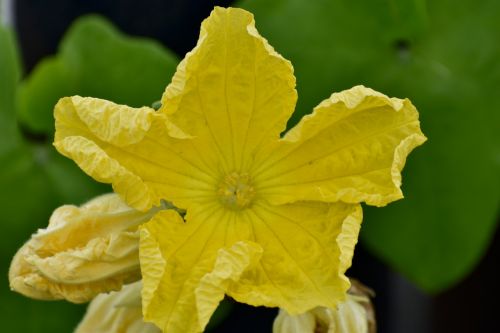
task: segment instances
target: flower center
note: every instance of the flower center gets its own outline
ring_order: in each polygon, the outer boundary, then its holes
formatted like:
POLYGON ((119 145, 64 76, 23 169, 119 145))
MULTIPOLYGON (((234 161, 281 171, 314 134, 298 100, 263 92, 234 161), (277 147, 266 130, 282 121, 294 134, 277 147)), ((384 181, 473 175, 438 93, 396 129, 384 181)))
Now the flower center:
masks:
POLYGON ((225 176, 225 177, 220 184, 218 192, 220 200, 227 208, 234 210, 239 210, 247 208, 250 205, 255 194, 249 175, 246 173, 241 174, 233 172, 225 176))

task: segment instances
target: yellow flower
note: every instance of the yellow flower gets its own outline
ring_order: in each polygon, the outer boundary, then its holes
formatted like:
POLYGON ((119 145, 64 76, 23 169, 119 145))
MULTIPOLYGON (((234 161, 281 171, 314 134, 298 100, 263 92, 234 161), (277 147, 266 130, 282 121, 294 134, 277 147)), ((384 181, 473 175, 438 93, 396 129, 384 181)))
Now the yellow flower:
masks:
POLYGON ((9 272, 10 285, 13 290, 32 298, 49 300, 58 299, 66 299, 76 303, 87 302, 99 293, 120 289, 124 283, 138 280, 140 276, 138 249, 139 239, 138 225, 149 220, 155 214, 156 208, 144 213, 128 207, 115 193, 98 197, 79 207, 67 205, 57 208, 51 217, 47 229, 41 229, 20 249, 13 259, 9 272))
POLYGON ((281 309, 275 320, 273 327, 273 333, 376 333, 376 328, 374 311, 368 294, 358 288, 367 288, 357 283, 353 285, 346 298, 343 302, 339 302, 336 308, 331 308, 319 307, 299 315, 290 315, 285 311, 281 309))
POLYGON ((124 286, 122 290, 118 292, 112 292, 109 294, 102 294, 96 297, 89 305, 86 314, 76 329, 74 333, 158 333, 162 331, 152 324, 143 322, 140 293, 142 284, 137 282, 132 284, 124 286))
POLYGON ((343 299, 350 283, 343 274, 350 265, 362 218, 360 203, 382 206, 402 197, 400 172, 410 151, 426 140, 419 128, 418 113, 410 101, 391 98, 362 86, 332 95, 282 137, 280 135, 294 109, 297 97, 292 66, 257 33, 252 14, 240 9, 216 8, 203 23, 198 44, 179 65, 171 84, 166 88, 159 111, 147 107, 133 108, 94 98, 70 97, 61 99, 55 109, 56 127, 55 146, 63 154, 72 159, 87 173, 99 181, 112 184, 115 191, 132 207, 145 212, 165 199, 187 212, 183 219, 174 209, 161 211, 140 228, 140 260, 143 279, 142 297, 144 317, 168 333, 202 331, 224 294, 246 304, 280 307, 292 314, 302 313, 318 306, 334 308, 343 299))

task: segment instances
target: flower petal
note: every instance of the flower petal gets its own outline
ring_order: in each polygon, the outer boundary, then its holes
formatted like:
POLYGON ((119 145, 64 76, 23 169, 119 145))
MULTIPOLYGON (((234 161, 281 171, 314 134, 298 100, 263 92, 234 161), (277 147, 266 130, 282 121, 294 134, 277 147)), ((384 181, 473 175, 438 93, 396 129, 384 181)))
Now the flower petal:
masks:
POLYGON ((244 169, 251 163, 255 152, 266 141, 278 139, 280 133, 285 129, 287 121, 294 109, 297 97, 292 65, 275 51, 257 32, 252 14, 241 9, 216 7, 202 25, 198 44, 179 65, 172 82, 163 94, 161 111, 168 115, 172 122, 191 135, 205 138, 201 143, 208 145, 215 150, 222 161, 226 172, 244 169))
POLYGON ((365 87, 359 86, 334 94, 315 108, 313 114, 304 117, 298 125, 287 133, 277 145, 265 152, 268 159, 253 172, 259 183, 259 189, 272 203, 279 204, 301 200, 307 200, 329 202, 342 201, 350 203, 365 202, 370 205, 383 206, 392 201, 402 198, 401 185, 401 171, 404 166, 407 155, 416 147, 427 140, 420 130, 417 111, 410 101, 391 98, 365 87))
POLYGON ((197 305, 199 316, 200 327, 205 327, 218 305, 223 299, 228 288, 239 280, 242 274, 249 268, 254 266, 260 258, 262 254, 262 248, 256 243, 245 241, 238 241, 230 247, 221 248, 218 252, 214 267, 210 273, 204 275, 195 291, 197 305))
POLYGON ((74 333, 159 333, 162 331, 150 323, 145 323, 142 318, 141 297, 141 281, 125 286, 121 291, 98 295, 88 306, 86 314, 76 329, 74 333))
POLYGON ((245 222, 251 225, 252 234, 251 240, 259 244, 264 250, 259 265, 250 267, 242 276, 240 280, 230 286, 226 294, 241 302, 256 306, 280 307, 293 314, 301 313, 317 306, 335 307, 338 301, 342 301, 349 286, 349 282, 344 273, 350 265, 362 219, 362 211, 359 205, 339 203, 331 204, 304 202, 280 206, 274 206, 261 202, 253 205, 251 209, 246 210, 245 222))
POLYGON ((119 193, 130 206, 143 211, 160 204, 160 200, 166 198, 178 207, 186 208, 193 201, 202 200, 212 193, 215 179, 209 168, 201 162, 193 146, 193 142, 186 137, 173 139, 169 134, 181 135, 179 130, 166 121, 165 117, 146 107, 136 109, 99 99, 75 96, 61 99, 55 107, 56 131, 54 144, 60 153, 72 159, 88 174, 100 182, 112 183, 115 192, 119 193))
POLYGON ((203 331, 211 316, 224 296, 226 289, 239 278, 242 272, 257 261, 262 250, 257 244, 242 241, 225 248, 225 230, 227 225, 223 210, 212 207, 196 214, 196 218, 187 216, 192 221, 185 223, 175 211, 166 211, 159 213, 156 217, 141 228, 141 241, 140 256, 144 285, 142 294, 145 320, 153 322, 164 331, 172 333, 180 332, 185 333, 203 331))
POLYGON ((139 240, 137 229, 138 225, 149 220, 158 210, 143 213, 129 207, 114 193, 98 197, 80 207, 67 205, 57 208, 51 217, 48 228, 39 230, 18 252, 12 262, 9 274, 11 288, 29 297, 40 299, 65 299, 77 303, 86 302, 99 293, 120 289, 123 283, 134 281, 140 277, 138 252, 139 240))

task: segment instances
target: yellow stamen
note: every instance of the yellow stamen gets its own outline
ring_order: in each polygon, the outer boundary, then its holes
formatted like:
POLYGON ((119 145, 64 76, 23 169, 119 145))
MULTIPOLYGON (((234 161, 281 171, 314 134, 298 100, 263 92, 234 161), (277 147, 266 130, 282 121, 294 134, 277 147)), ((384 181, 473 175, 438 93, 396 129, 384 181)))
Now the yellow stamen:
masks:
POLYGON ((241 210, 250 206, 255 195, 255 192, 251 182, 250 176, 246 173, 240 174, 236 172, 229 173, 221 183, 219 187, 218 193, 220 197, 220 201, 228 208, 234 210, 241 210))

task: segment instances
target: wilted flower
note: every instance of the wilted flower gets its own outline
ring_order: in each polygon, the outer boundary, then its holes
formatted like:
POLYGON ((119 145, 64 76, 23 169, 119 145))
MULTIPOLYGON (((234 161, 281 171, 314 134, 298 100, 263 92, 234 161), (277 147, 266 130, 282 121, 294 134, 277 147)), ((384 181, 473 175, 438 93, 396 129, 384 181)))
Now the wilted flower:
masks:
POLYGON ((78 303, 88 301, 101 292, 119 290, 124 283, 135 281, 140 278, 138 250, 139 242, 138 225, 149 220, 158 209, 154 209, 144 213, 129 207, 115 194, 108 194, 96 198, 80 207, 65 205, 55 210, 50 219, 47 229, 41 229, 20 249, 12 261, 9 276, 11 288, 27 296, 38 299, 65 299, 78 303))

